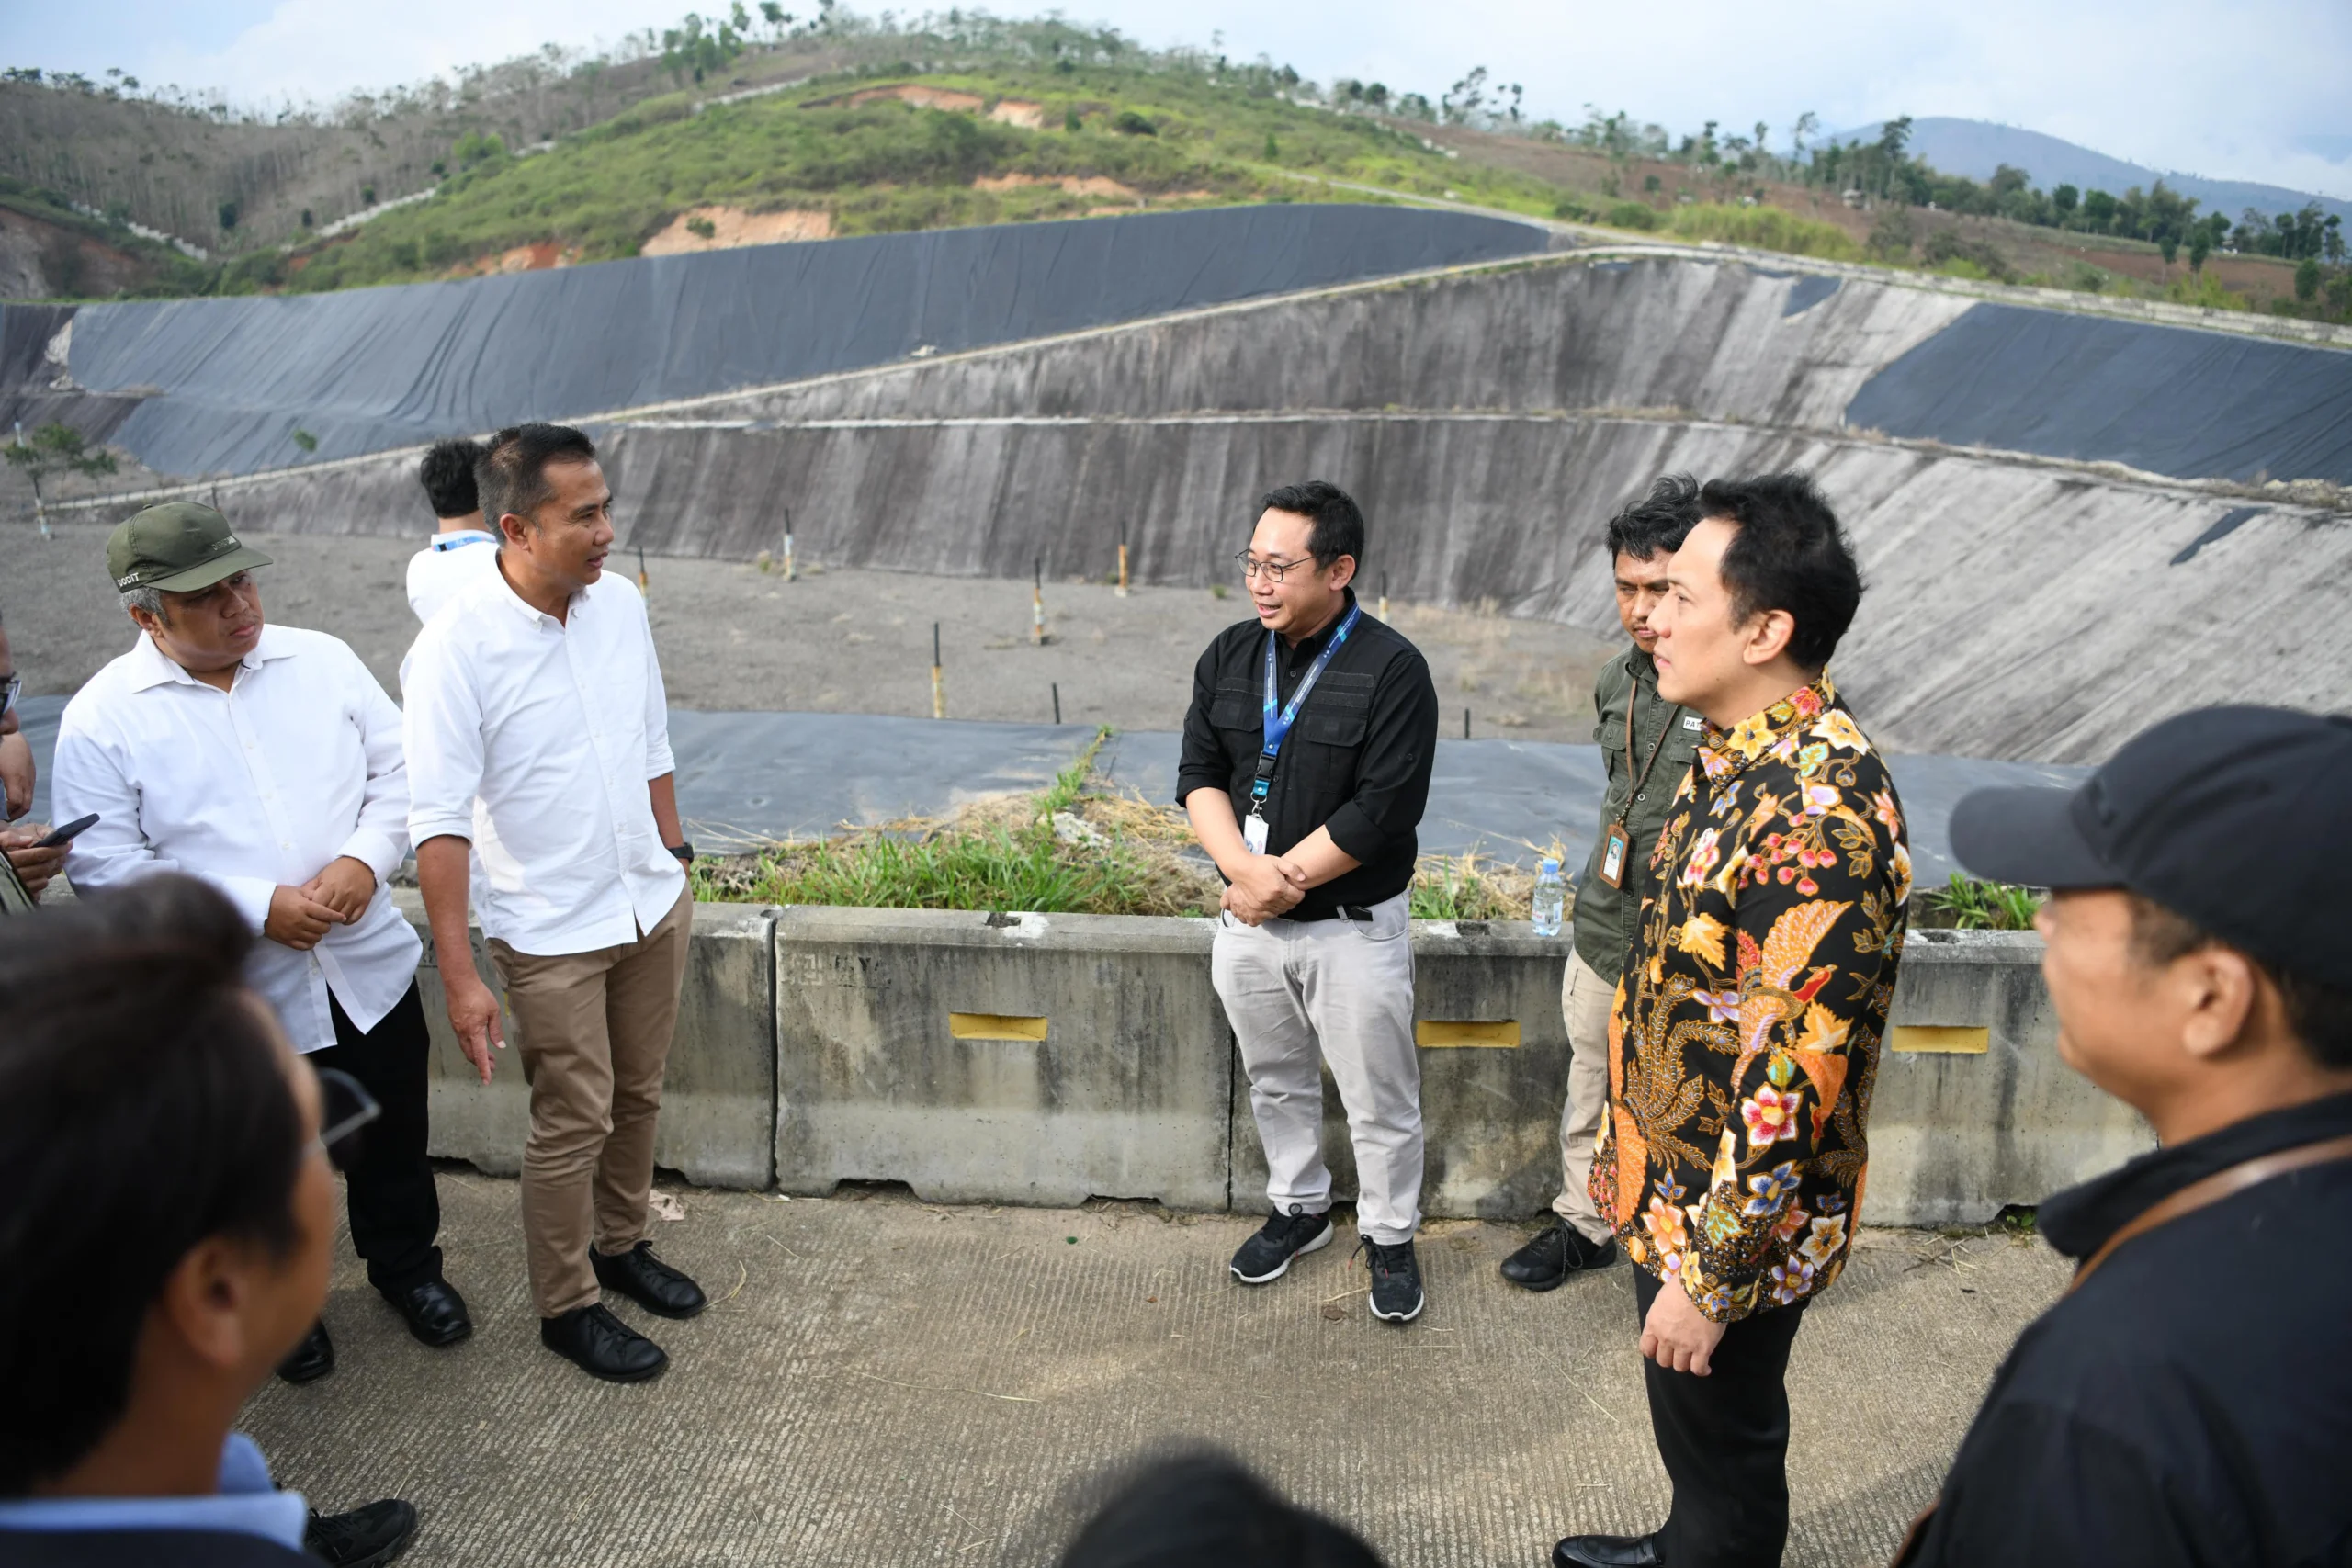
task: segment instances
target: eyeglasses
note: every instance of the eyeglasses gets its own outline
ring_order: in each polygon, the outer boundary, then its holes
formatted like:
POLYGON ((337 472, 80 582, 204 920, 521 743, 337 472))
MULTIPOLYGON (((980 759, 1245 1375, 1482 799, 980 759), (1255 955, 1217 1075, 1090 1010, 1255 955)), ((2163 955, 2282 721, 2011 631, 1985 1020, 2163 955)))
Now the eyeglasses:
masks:
POLYGON ((15 708, 21 692, 22 678, 18 675, 13 673, 0 678, 0 718, 15 708))
POLYGON ((357 1164, 365 1146, 360 1132, 381 1116, 381 1106, 354 1077, 338 1069, 327 1068, 316 1070, 322 1096, 322 1131, 310 1145, 323 1153, 335 1171, 347 1173, 357 1164))
POLYGON ((1288 570, 1317 564, 1313 557, 1286 561, 1261 560, 1254 558, 1246 550, 1237 552, 1234 559, 1239 564, 1245 582, 1262 574, 1272 583, 1279 584, 1283 581, 1288 570))

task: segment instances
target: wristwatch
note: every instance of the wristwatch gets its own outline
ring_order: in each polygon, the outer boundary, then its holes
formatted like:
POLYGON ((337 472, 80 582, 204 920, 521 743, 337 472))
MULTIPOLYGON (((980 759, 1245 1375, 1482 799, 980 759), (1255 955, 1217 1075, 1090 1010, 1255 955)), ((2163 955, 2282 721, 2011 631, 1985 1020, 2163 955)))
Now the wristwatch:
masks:
POLYGON ((696 860, 696 852, 691 841, 685 841, 674 846, 666 846, 670 853, 683 865, 690 865, 696 860))

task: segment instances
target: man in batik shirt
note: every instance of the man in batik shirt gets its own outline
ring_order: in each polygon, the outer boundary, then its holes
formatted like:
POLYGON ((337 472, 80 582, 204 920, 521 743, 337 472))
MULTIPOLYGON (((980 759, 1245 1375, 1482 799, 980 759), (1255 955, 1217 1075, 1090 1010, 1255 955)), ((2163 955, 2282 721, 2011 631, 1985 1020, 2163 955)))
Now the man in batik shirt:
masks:
POLYGON ((1611 1018, 1610 1110, 1592 1167, 1592 1196, 1633 1261, 1653 1429, 1675 1493, 1668 1520, 1649 1537, 1571 1537, 1554 1551, 1559 1565, 1668 1564, 1669 1568, 1770 1568, 1780 1562, 1788 1526, 1786 1363, 1804 1305, 1841 1270, 1863 1193, 1865 1121, 1905 928, 1911 874, 1901 811, 1885 764, 1839 702, 1825 667, 1860 604, 1860 579, 1834 513, 1804 477, 1779 475, 1707 484, 1699 524, 1672 561, 1668 599, 1653 615, 1659 694, 1705 716, 1703 739, 1652 852, 1653 893, 1645 900, 1611 1018))

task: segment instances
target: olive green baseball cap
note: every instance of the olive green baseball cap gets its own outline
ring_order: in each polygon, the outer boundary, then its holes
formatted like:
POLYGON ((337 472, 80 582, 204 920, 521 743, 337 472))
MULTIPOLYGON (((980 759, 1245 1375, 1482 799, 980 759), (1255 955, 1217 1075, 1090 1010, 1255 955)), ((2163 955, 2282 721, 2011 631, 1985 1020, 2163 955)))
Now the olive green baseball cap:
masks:
POLYGON ((179 592, 202 591, 243 570, 271 564, 269 557, 241 543, 225 517, 213 508, 193 502, 169 502, 146 508, 118 526, 107 543, 107 567, 116 586, 121 592, 142 587, 179 592))

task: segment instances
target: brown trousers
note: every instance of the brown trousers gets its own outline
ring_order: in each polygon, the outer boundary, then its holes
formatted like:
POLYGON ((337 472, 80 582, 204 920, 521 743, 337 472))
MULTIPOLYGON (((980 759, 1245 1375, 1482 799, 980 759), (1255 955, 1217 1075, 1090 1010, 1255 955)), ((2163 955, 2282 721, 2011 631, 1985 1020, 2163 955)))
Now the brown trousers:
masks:
POLYGON ((549 1318, 600 1300, 588 1252, 591 1243, 608 1256, 627 1251, 647 1236, 657 1116, 689 950, 693 907, 690 888, 662 919, 633 942, 582 953, 542 957, 517 952, 497 938, 486 943, 503 982, 531 1099, 531 1125, 522 1168, 522 1212, 532 1293, 539 1315, 549 1318))

